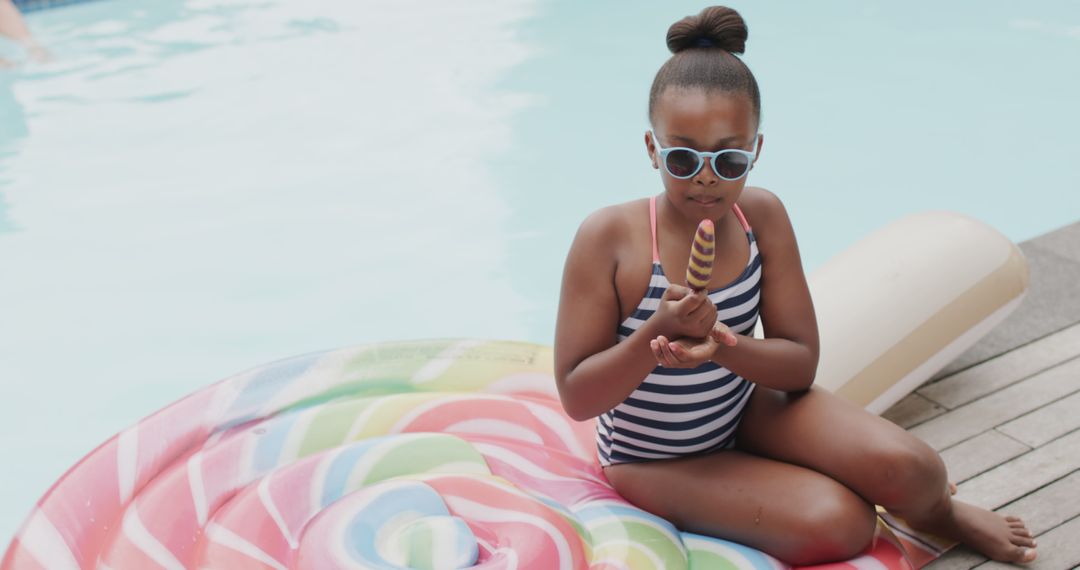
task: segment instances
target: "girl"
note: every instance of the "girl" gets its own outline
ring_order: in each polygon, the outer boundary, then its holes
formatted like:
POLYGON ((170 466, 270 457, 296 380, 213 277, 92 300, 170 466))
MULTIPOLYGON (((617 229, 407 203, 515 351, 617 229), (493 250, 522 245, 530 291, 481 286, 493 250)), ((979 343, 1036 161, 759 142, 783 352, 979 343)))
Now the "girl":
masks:
POLYGON ((643 135, 647 153, 665 185, 662 195, 604 208, 583 221, 566 260, 556 334, 555 353, 558 388, 565 411, 578 421, 598 416, 598 458, 610 483, 627 501, 670 521, 683 530, 726 538, 760 549, 792 564, 803 565, 849 559, 869 547, 875 527, 877 503, 918 529, 960 541, 996 560, 1027 563, 1035 558, 1035 542, 1022 522, 952 499, 943 462, 930 447, 893 424, 812 386, 818 358, 817 324, 791 225, 781 201, 765 189, 745 186, 746 176, 761 151, 760 96, 754 76, 740 59, 748 31, 739 14, 726 7, 712 7, 670 26, 666 43, 674 55, 658 70, 649 97, 650 130, 643 135), (703 218, 714 221, 717 257, 708 292, 692 291, 681 285, 695 228, 703 218), (765 338, 750 336, 760 315, 765 338))

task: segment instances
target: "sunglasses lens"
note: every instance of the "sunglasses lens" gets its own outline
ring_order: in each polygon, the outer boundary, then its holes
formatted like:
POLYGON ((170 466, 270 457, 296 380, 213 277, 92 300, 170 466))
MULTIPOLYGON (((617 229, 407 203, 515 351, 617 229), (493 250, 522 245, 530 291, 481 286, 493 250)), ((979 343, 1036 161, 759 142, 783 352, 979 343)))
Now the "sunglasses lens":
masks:
POLYGON ((748 157, 740 153, 732 152, 723 152, 715 158, 714 164, 718 175, 727 179, 736 179, 741 177, 747 172, 750 163, 748 157))
POLYGON ((666 162, 666 166, 669 173, 676 177, 686 178, 691 176, 696 173, 700 165, 700 158, 695 154, 686 150, 676 149, 667 154, 666 162))

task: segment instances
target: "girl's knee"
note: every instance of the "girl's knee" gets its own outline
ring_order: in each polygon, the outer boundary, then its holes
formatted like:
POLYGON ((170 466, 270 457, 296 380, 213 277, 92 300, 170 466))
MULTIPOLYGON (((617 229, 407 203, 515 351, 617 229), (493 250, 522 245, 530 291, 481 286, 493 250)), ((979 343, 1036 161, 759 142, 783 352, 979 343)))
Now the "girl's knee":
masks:
POLYGON ((874 498, 888 506, 918 502, 924 502, 924 498, 933 495, 944 494, 947 484, 945 466, 938 453, 920 440, 910 436, 907 440, 891 445, 883 446, 879 451, 873 454, 871 459, 877 466, 870 470, 879 474, 881 494, 874 498))
POLYGON ((789 543, 788 552, 781 557, 793 565, 809 565, 850 559, 865 551, 872 543, 877 523, 877 516, 873 506, 848 489, 837 484, 837 489, 829 492, 816 492, 812 502, 800 518, 789 543))

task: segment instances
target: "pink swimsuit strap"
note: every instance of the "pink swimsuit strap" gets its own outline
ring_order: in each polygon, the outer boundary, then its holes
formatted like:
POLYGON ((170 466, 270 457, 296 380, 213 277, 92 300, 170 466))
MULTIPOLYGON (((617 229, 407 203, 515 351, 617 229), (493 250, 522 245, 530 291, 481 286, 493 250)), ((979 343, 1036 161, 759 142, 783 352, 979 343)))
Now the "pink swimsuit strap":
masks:
MULTIPOLYGON (((650 222, 652 241, 652 254, 654 263, 659 263, 660 261, 657 238, 656 196, 650 197, 650 222)), ((737 204, 733 204, 732 208, 736 216, 747 233, 751 232, 751 228, 746 218, 737 204)))

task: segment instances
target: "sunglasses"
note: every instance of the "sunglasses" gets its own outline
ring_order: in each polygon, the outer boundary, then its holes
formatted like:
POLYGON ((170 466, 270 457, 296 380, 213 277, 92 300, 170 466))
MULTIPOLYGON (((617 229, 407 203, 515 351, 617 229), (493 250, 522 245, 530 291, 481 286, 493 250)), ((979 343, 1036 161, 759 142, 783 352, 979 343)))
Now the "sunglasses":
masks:
POLYGON ((756 155, 758 138, 755 134, 753 150, 749 151, 738 149, 726 149, 716 152, 702 152, 684 147, 662 148, 654 132, 650 131, 661 161, 669 175, 678 179, 689 179, 696 175, 701 169, 707 160, 711 162, 712 169, 719 178, 730 181, 740 179, 748 173, 756 155))

